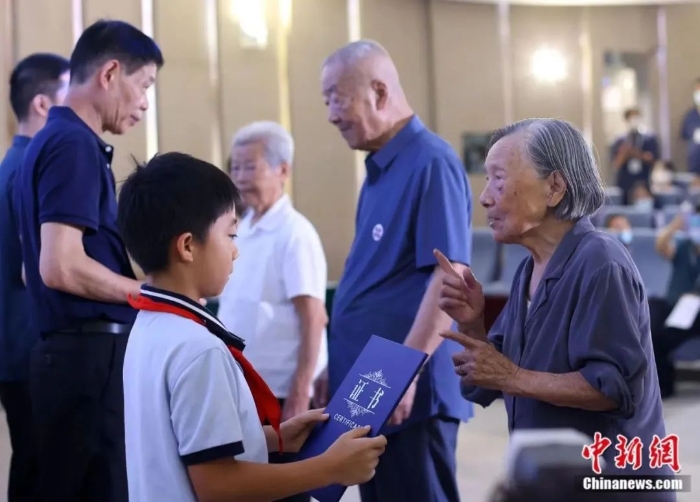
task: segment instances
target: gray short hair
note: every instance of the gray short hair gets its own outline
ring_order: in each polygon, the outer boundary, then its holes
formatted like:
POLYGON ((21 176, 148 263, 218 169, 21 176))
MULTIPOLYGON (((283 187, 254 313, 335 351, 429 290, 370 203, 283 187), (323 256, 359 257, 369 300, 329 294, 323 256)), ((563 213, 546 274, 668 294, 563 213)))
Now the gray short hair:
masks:
POLYGON ((349 43, 334 52, 323 61, 322 68, 331 64, 340 63, 343 67, 348 66, 353 66, 359 62, 371 56, 382 56, 389 57, 389 53, 380 43, 373 40, 365 39, 349 43))
POLYGON ((232 148, 259 142, 263 142, 265 159, 271 167, 275 168, 286 162, 291 167, 294 155, 294 142, 290 133, 278 123, 271 121, 258 121, 247 125, 238 130, 234 135, 232 141, 232 148))
POLYGON ((576 220, 596 213, 605 203, 605 190, 593 152, 578 129, 568 122, 555 119, 527 119, 509 125, 495 132, 491 139, 489 149, 501 139, 517 132, 525 132, 525 143, 524 150, 529 157, 540 177, 544 178, 558 171, 565 181, 567 186, 565 196, 553 211, 558 220, 576 220))

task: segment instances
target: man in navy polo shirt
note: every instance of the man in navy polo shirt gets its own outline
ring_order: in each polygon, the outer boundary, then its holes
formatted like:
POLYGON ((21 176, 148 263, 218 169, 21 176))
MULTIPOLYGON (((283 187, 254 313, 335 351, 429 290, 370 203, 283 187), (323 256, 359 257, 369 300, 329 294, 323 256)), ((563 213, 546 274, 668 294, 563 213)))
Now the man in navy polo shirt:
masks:
POLYGON ((70 59, 70 84, 65 107, 51 108, 47 124, 28 145, 15 185, 16 213, 19 217, 27 286, 34 305, 42 338, 31 357, 30 388, 39 453, 41 499, 46 502, 81 501, 120 502, 127 500, 124 440, 122 368, 128 334, 137 313, 127 305, 127 296, 141 291, 116 226, 115 180, 111 168, 113 149, 100 138, 103 133, 123 134, 141 119, 148 106, 146 94, 163 62, 161 52, 153 40, 129 24, 118 21, 100 21, 87 28, 78 41, 70 59))
POLYGON ((12 144, 0 166, 0 277, 0 400, 5 411, 9 430, 12 450, 7 498, 8 502, 33 501, 36 484, 36 461, 34 452, 31 407, 29 392, 29 357, 31 349, 39 337, 28 293, 23 282, 21 244, 13 208, 13 192, 14 180, 30 140, 46 123, 48 112, 52 106, 62 104, 68 87, 69 61, 59 55, 43 53, 28 56, 17 64, 10 77, 10 103, 18 122, 17 132, 12 144))
POLYGON ((363 502, 459 501, 455 476, 457 435, 460 420, 469 420, 472 406, 460 397, 459 384, 450 363, 452 354, 460 350, 455 344, 442 342, 439 333, 450 328, 451 322, 439 309, 438 300, 443 274, 433 254, 435 248, 440 249, 459 270, 469 263, 471 243, 470 227, 471 195, 465 171, 457 155, 447 143, 425 127, 412 110, 402 89, 397 71, 388 53, 375 41, 358 41, 341 48, 323 63, 322 84, 330 122, 338 128, 350 148, 367 152, 366 177, 360 193, 356 219, 356 234, 335 297, 329 337, 329 360, 327 376, 318 379, 316 393, 326 398, 334 393, 371 335, 375 334, 428 353, 430 357, 424 369, 403 398, 386 429, 388 444, 372 481, 360 487, 363 502))

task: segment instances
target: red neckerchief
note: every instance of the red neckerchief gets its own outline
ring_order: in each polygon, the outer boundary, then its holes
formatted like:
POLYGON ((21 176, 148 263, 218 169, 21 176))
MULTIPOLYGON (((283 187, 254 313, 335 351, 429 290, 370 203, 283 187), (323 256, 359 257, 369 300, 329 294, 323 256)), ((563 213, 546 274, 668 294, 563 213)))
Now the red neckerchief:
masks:
MULTIPOLYGON (((280 431, 281 419, 281 409, 277 399, 266 383, 239 349, 223 340, 233 357, 241 367, 246 381, 254 399, 258 415, 262 424, 269 423, 278 436, 279 442, 279 451, 283 453, 283 443, 280 431)), ((129 296, 128 303, 134 308, 140 310, 169 313, 184 317, 206 327, 209 331, 218 336, 209 323, 197 313, 186 308, 155 300, 142 294, 137 297, 129 296)))

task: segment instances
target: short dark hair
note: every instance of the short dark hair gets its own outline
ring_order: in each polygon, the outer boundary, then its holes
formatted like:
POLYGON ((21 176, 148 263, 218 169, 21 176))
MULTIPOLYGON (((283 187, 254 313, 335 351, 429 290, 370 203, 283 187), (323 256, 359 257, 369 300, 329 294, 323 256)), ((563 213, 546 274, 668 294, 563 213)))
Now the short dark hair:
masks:
POLYGON ((625 218, 626 220, 626 215, 619 213, 614 213, 607 215, 605 221, 605 226, 607 229, 614 219, 619 218, 625 218))
POLYGON ((28 117, 32 100, 38 95, 43 94, 54 100, 58 90, 61 86, 60 77, 69 71, 70 65, 67 59, 59 55, 48 53, 35 53, 21 60, 12 71, 9 83, 10 93, 10 102, 14 113, 19 121, 23 121, 28 117))
POLYGON ((635 107, 631 107, 633 108, 629 108, 624 111, 624 119, 627 120, 633 115, 641 115, 641 113, 639 109, 635 107))
POLYGON ((122 21, 99 20, 87 28, 81 35, 72 53, 70 61, 71 82, 84 83, 96 69, 106 62, 113 59, 118 61, 125 69, 128 76, 149 64, 155 64, 159 70, 163 66, 164 61, 161 51, 154 40, 135 27, 122 21))
POLYGON ((210 228, 220 217, 240 204, 241 194, 224 171, 207 162, 182 153, 173 152, 155 156, 147 164, 137 166, 124 183, 120 192, 117 218, 118 226, 128 252, 146 274, 164 271, 169 266, 169 249, 174 239, 190 231, 198 242, 206 241, 210 228))

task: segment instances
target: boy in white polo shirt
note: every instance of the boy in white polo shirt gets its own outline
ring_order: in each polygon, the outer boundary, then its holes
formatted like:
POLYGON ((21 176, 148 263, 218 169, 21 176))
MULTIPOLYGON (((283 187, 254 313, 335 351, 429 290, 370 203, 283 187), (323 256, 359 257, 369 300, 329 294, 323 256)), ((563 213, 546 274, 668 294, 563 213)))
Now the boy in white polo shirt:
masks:
POLYGON ((118 210, 118 224, 128 251, 150 279, 138 298, 130 298, 131 305, 141 310, 130 335, 124 363, 124 388, 127 468, 130 502, 166 501, 173 502, 243 500, 274 500, 335 483, 351 485, 369 481, 386 443, 385 437, 365 438, 368 429, 355 429, 343 435, 328 451, 316 458, 287 464, 267 464, 268 454, 283 446, 285 451, 298 451, 315 424, 328 418, 321 410, 313 410, 280 424, 280 408, 273 394, 242 354, 243 341, 226 330, 221 322, 198 302, 199 298, 217 296, 225 286, 237 254, 235 236, 237 221, 234 209, 241 195, 225 173, 208 163, 183 154, 171 153, 154 157, 145 167, 138 167, 122 186, 118 210))

